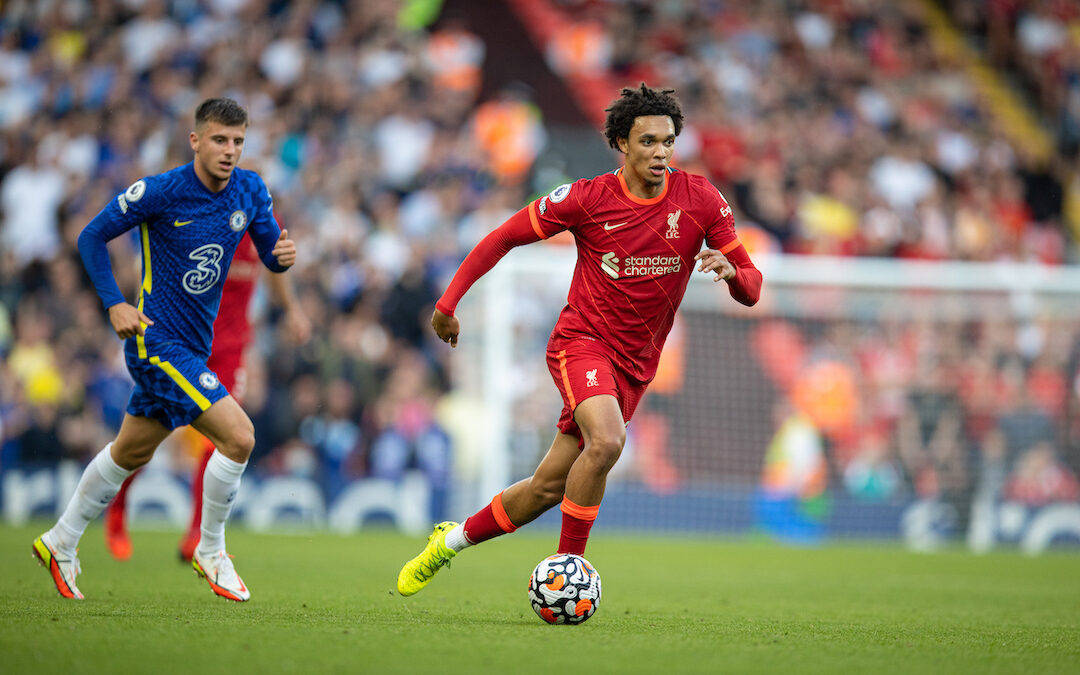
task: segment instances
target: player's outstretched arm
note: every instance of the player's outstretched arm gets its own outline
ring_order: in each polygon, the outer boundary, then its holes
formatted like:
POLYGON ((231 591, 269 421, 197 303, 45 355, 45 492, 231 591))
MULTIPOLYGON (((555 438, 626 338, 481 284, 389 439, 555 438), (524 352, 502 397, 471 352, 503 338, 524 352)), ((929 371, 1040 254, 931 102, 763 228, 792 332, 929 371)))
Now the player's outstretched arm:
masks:
POLYGON ((457 304, 472 285, 489 270, 514 247, 536 242, 541 239, 532 226, 527 207, 517 212, 505 222, 482 239, 468 255, 458 269, 443 295, 436 303, 436 310, 432 318, 432 326, 440 339, 456 347, 460 325, 454 314, 457 304))

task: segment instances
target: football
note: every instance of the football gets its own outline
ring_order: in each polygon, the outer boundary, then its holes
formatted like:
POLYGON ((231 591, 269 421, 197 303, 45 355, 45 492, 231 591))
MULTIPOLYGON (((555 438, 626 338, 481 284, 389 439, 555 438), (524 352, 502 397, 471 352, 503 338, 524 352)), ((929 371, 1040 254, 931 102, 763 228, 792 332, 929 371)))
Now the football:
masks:
POLYGON ((538 616, 549 624, 581 624, 596 612, 601 598, 601 579, 595 568, 581 556, 570 554, 556 554, 546 558, 537 565, 529 580, 528 595, 531 606, 538 616))

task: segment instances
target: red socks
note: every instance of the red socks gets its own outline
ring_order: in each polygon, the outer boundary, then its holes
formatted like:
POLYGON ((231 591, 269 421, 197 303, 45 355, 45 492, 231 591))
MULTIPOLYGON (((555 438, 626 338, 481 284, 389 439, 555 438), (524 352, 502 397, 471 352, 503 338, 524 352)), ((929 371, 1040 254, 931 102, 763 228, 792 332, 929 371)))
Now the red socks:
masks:
POLYGON ((132 482, 140 470, 137 470, 125 479, 109 507, 109 510, 117 512, 121 523, 125 523, 126 496, 132 482))
POLYGON ((559 555, 565 553, 583 555, 585 550, 590 530, 598 514, 599 505, 587 507, 580 506, 564 496, 560 509, 563 513, 562 527, 558 550, 559 555))
MULTIPOLYGON (((579 506, 565 496, 560 507, 563 514, 562 529, 557 553, 569 553, 579 555, 584 553, 591 528, 598 514, 599 505, 587 507, 579 506)), ((464 535, 471 544, 477 544, 503 534, 514 532, 518 528, 510 520, 502 504, 501 492, 493 498, 491 503, 466 520, 464 524, 464 535)))
POLYGON ((490 504, 466 520, 464 524, 464 533, 467 540, 474 545, 503 534, 515 531, 517 527, 511 522, 502 505, 501 492, 495 496, 490 504))

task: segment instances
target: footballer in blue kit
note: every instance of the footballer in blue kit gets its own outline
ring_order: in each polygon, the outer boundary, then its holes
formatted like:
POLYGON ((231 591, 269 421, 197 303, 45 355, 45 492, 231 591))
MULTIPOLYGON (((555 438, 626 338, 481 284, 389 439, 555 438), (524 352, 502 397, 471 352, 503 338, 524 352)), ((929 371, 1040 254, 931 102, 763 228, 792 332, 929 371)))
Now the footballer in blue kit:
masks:
POLYGON ((86 526, 112 500, 124 479, 151 459, 155 449, 175 427, 190 424, 216 445, 205 471, 200 539, 191 563, 217 595, 241 602, 251 597, 224 548, 224 527, 255 439, 250 419, 206 364, 210 353, 214 323, 231 260, 242 237, 248 232, 264 265, 273 272, 283 272, 295 262, 296 247, 275 220, 271 195, 258 174, 238 167, 247 125, 247 112, 232 99, 217 98, 204 101, 197 110, 190 143, 195 155, 193 162, 137 181, 108 203, 80 234, 77 247, 117 335, 123 339, 127 366, 135 385, 119 435, 92 460, 59 522, 34 542, 34 553, 49 571, 58 590, 64 597, 83 598, 74 582, 80 567, 74 550, 86 526), (139 229, 143 275, 136 305, 127 303, 112 273, 106 242, 134 228, 139 229))

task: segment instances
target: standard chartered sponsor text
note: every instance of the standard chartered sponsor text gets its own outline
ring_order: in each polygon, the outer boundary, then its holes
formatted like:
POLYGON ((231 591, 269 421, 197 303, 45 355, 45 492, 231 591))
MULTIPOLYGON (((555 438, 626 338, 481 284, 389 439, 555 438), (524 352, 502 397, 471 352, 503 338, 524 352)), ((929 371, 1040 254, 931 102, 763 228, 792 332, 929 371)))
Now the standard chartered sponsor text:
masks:
POLYGON ((682 259, 676 255, 659 255, 657 256, 629 256, 624 259, 624 266, 622 272, 623 276, 638 276, 661 275, 681 272, 682 259))

